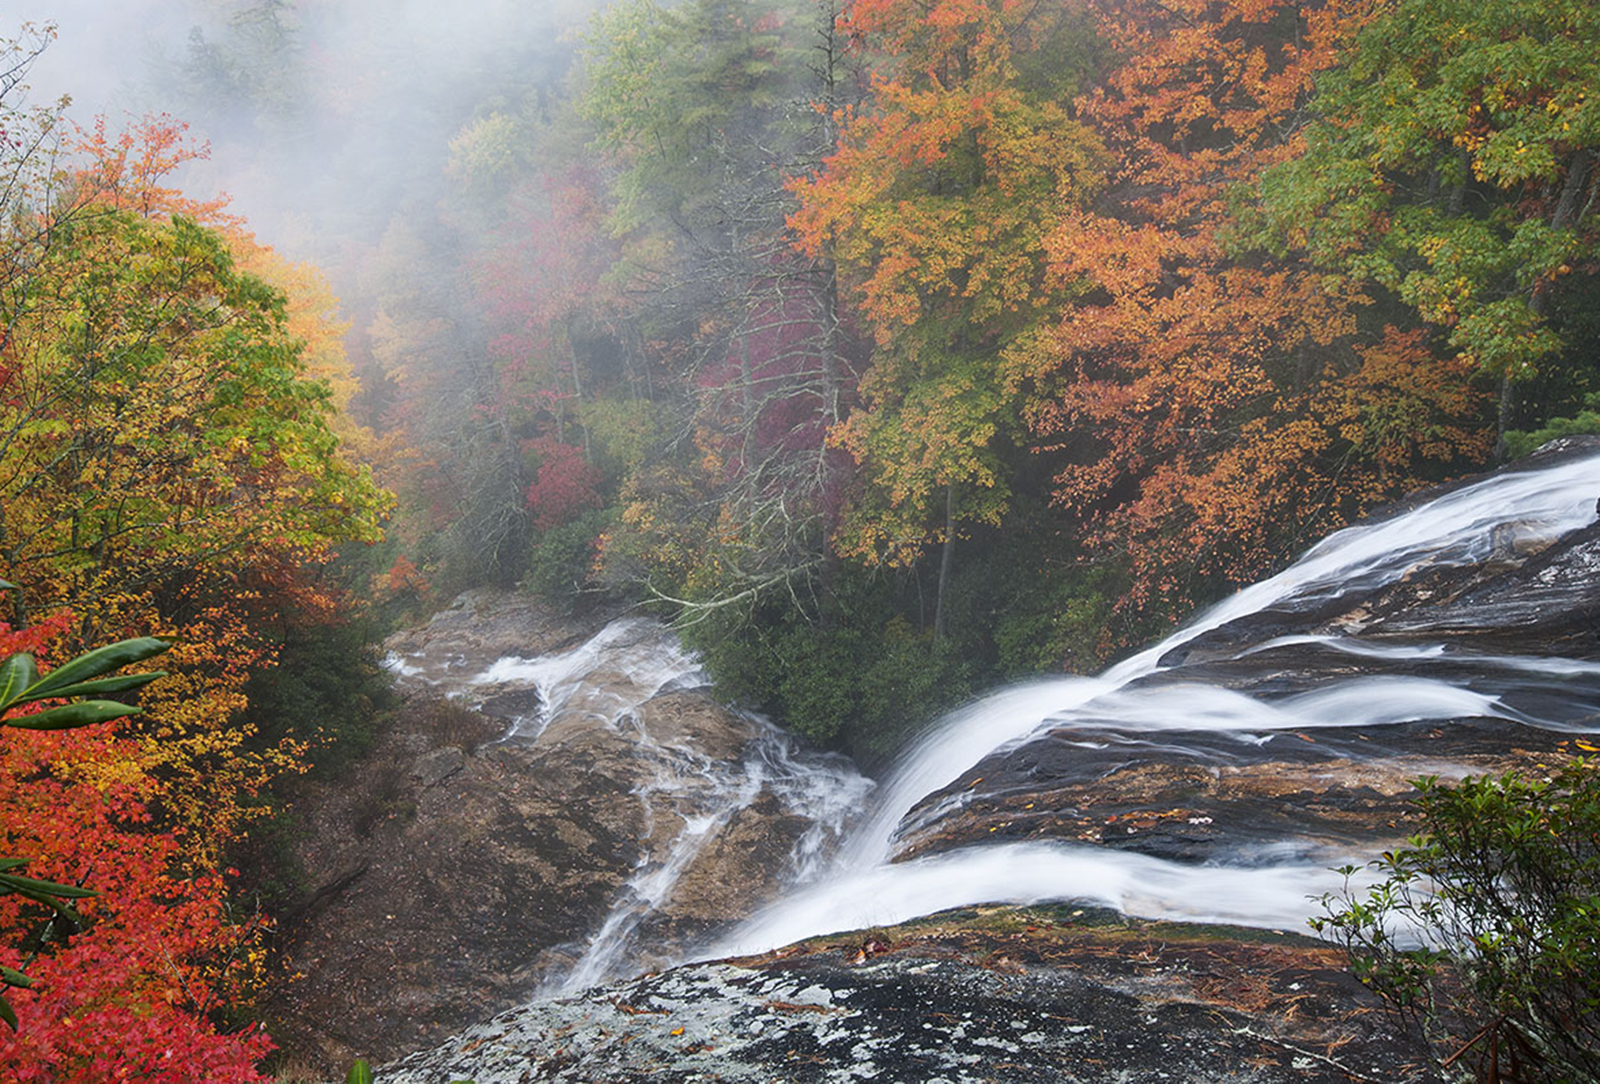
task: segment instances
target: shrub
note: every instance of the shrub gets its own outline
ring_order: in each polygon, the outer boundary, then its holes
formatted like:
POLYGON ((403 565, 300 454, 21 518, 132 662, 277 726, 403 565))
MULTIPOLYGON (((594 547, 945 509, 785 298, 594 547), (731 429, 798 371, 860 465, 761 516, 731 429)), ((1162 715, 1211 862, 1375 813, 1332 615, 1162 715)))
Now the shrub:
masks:
POLYGON ((1445 1064, 1475 1064, 1481 1079, 1508 1082, 1600 1082, 1600 844, 1600 759, 1575 759, 1540 777, 1522 773, 1466 779, 1452 786, 1431 777, 1416 781, 1416 802, 1425 831, 1370 865, 1384 878, 1362 899, 1349 890, 1323 899, 1329 915, 1311 922, 1319 932, 1330 933, 1351 951, 1354 973, 1442 1045, 1445 1064))
POLYGON ((1529 454, 1546 443, 1562 437, 1600 433, 1600 393, 1592 393, 1585 397, 1583 408, 1572 417, 1558 417, 1549 419, 1543 427, 1532 431, 1511 430, 1505 434, 1507 456, 1511 458, 1517 458, 1529 454))
POLYGON ((523 587, 552 603, 571 603, 592 586, 592 576, 597 538, 612 525, 614 517, 606 511, 592 510, 581 514, 574 520, 540 532, 532 546, 523 587))

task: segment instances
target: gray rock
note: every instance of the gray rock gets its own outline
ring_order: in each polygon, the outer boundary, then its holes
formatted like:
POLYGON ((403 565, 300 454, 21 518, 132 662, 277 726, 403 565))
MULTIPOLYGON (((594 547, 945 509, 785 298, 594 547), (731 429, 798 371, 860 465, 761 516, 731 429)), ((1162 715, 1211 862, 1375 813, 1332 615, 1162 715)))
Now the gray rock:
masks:
POLYGON ((466 766, 466 756, 464 751, 457 747, 452 746, 434 750, 419 757, 412 765, 412 775, 419 779, 424 788, 435 786, 459 772, 466 766))
POLYGON ((848 1082, 1078 1082, 1151 1081, 1277 1084, 1364 1081, 1404 1084, 1432 1081, 1425 1050, 1393 1035, 1370 993, 1331 965, 1331 950, 1306 939, 1248 931, 1122 922, 1099 913, 1048 908, 954 913, 898 928, 820 940, 754 960, 699 964, 513 1010, 375 1074, 382 1084, 523 1084, 527 1082, 848 1082))

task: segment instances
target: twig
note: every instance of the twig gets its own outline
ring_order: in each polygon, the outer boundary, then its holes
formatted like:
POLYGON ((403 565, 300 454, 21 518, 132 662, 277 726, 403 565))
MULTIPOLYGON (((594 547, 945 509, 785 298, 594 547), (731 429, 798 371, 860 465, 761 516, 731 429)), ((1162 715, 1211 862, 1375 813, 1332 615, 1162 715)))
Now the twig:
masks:
POLYGON ((1233 1034, 1246 1035, 1280 1047, 1293 1053, 1325 1063, 1357 1080, 1370 1081, 1374 1084, 1394 1084, 1393 1079, 1372 1077, 1351 1068, 1331 1056, 1308 1049, 1275 1037, 1258 1032, 1247 1026, 1232 1030, 1233 1034))

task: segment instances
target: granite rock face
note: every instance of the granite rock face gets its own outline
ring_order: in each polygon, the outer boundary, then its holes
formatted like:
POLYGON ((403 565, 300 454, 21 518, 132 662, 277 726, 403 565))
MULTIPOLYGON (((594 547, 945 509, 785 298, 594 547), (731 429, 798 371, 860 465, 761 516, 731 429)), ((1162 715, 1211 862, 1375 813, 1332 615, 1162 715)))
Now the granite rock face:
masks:
MULTIPOLYGON (((746 757, 800 752, 774 729, 718 705, 689 673, 672 688, 654 686, 664 672, 630 670, 631 654, 601 651, 579 661, 556 687, 563 700, 548 718, 541 688, 516 676, 479 680, 500 659, 558 658, 593 641, 602 624, 559 619, 525 597, 474 591, 425 626, 390 640, 407 698, 396 724, 345 778, 303 788, 292 808, 303 828, 294 850, 310 887, 282 924, 287 966, 303 977, 284 986, 268 1007, 277 1040, 299 1059, 333 1074, 358 1056, 385 1060, 418 1048, 527 998, 583 962, 607 921, 628 943, 630 961, 659 960, 779 892, 797 841, 815 825, 800 813, 782 778, 750 779, 746 757), (640 898, 639 879, 677 863, 661 899, 640 898), (537 718, 536 737, 507 735, 537 718)), ((647 623, 631 630, 622 647, 651 655, 648 637, 669 635, 647 623)))
POLYGON ((1059 908, 965 910, 893 928, 819 939, 759 958, 693 965, 506 1012, 432 1050, 378 1071, 382 1084, 497 1084, 623 1082, 812 1082, 879 1081, 958 1084, 1153 1081, 1277 1084, 1365 1081, 1412 1084, 1433 1080, 1426 1051, 1395 1036, 1387 1018, 1328 948, 1296 936, 1221 928, 1128 922, 1105 913, 1059 908))

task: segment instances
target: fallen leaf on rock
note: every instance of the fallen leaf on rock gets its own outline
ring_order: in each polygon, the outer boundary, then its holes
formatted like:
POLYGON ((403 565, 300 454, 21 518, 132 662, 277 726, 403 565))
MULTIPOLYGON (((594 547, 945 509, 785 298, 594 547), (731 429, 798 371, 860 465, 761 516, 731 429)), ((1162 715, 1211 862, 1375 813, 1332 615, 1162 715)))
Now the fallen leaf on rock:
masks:
POLYGON ((793 1013, 805 1012, 825 1014, 843 1011, 832 1007, 807 1003, 792 1003, 780 1001, 767 1001, 764 1006, 777 1011, 793 1013))

